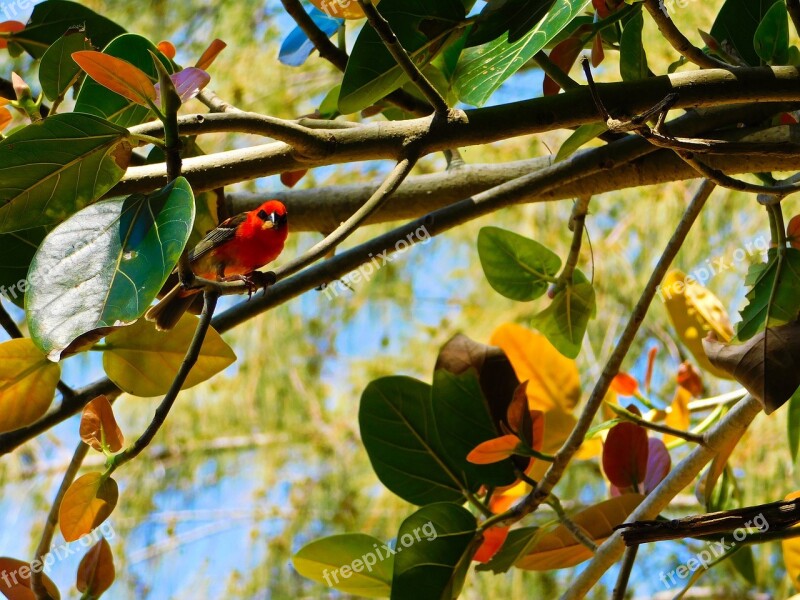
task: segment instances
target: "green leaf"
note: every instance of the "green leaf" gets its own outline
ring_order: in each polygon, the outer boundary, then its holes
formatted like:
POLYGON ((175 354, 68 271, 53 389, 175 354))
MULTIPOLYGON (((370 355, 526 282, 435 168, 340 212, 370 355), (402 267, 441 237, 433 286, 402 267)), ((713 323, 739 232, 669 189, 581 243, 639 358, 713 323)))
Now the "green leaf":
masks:
POLYGON ((81 70, 70 55, 74 52, 91 50, 92 46, 82 31, 69 31, 50 46, 41 59, 39 67, 39 79, 45 96, 52 101, 59 97, 65 96, 69 88, 76 82, 81 70))
POLYGON ((548 338, 555 348, 565 356, 569 358, 576 358, 579 353, 589 320, 594 316, 596 309, 595 293, 592 284, 588 282, 584 274, 576 270, 573 277, 573 283, 560 290, 547 308, 532 318, 532 325, 548 338))
POLYGON ((132 148, 127 130, 91 115, 70 113, 56 115, 24 127, 0 142, 0 175, 4 184, 0 188, 0 233, 59 223, 73 213, 101 197, 121 179, 129 164, 132 148))
POLYGON ((790 398, 789 403, 787 419, 788 439, 789 447, 793 463, 797 462, 798 448, 800 448, 800 388, 798 388, 790 398))
POLYGON ((746 297, 750 302, 741 312, 742 321, 737 324, 737 340, 742 341, 749 339, 767 326, 773 327, 794 321, 800 309, 800 250, 792 248, 785 249, 784 257, 780 258, 777 249, 771 248, 768 252, 768 262, 751 266, 745 281, 751 288, 746 297))
POLYGON ((754 39, 754 48, 759 57, 765 62, 771 64, 785 64, 789 56, 789 40, 788 11, 784 1, 776 1, 764 16, 755 32, 754 39))
POLYGON ((479 232, 477 246, 482 268, 492 288, 505 297, 520 301, 528 301, 541 297, 547 290, 550 283, 554 282, 561 266, 561 260, 556 254, 538 242, 512 232, 495 227, 484 227, 479 232))
POLYGON ((505 34, 508 42, 514 43, 531 30, 547 13, 553 4, 555 0, 538 0, 534 2, 527 0, 506 0, 502 2, 489 2, 482 10, 469 34, 467 41, 467 46, 474 46, 487 43, 505 34))
POLYGON ((397 545, 391 593, 392 600, 406 600, 410 598, 423 598, 427 600, 450 600, 458 597, 472 556, 480 543, 480 538, 476 534, 476 519, 467 509, 455 504, 444 502, 425 506, 410 516, 402 523, 398 532, 397 545))
POLYGON ((642 36, 644 21, 641 8, 625 23, 620 42, 620 73, 623 81, 633 81, 647 79, 649 72, 646 55, 643 43, 642 36))
MULTIPOLYGON (((457 0, 440 0, 434 3, 417 0, 382 0, 378 10, 390 24, 398 39, 417 65, 421 68, 428 64, 442 48, 452 32, 465 18, 464 4, 457 0)), ((339 99, 339 109, 342 114, 350 114, 367 108, 408 82, 408 78, 389 52, 373 28, 367 24, 361 30, 349 58, 343 79, 339 99)))
POLYGON ((37 249, 49 231, 46 226, 9 233, 0 234, 0 294, 22 308, 24 304, 24 296, 27 285, 27 276, 29 268, 37 249))
POLYGON ((607 126, 603 123, 591 123, 579 126, 564 142, 559 149, 554 162, 559 162, 566 159, 577 151, 581 147, 607 130, 607 126))
POLYGON ((454 465, 456 470, 464 474, 469 482, 478 482, 492 486, 504 486, 512 484, 516 479, 514 466, 510 459, 487 465, 478 465, 466 461, 467 454, 482 442, 495 438, 500 435, 493 423, 475 370, 471 369, 458 375, 439 368, 435 373, 431 395, 436 428, 444 451, 450 464, 454 465))
MULTIPOLYGON (((410 503, 420 505, 444 501, 464 502, 462 491, 467 485, 462 475, 453 470, 447 459, 436 431, 431 400, 431 386, 413 378, 401 376, 379 378, 368 385, 362 394, 359 411, 359 422, 362 440, 376 475, 388 489, 410 503)), ((472 491, 477 490, 476 484, 472 491)))
POLYGON ((538 542, 540 538, 547 529, 547 526, 541 527, 523 527, 509 531, 508 535, 505 542, 501 548, 488 562, 476 566, 475 571, 490 571, 496 574, 504 573, 511 569, 516 562, 530 551, 538 542))
POLYGON ((556 0, 546 17, 535 27, 516 42, 510 44, 505 35, 487 44, 466 50, 462 56, 455 74, 454 87, 459 99, 464 102, 476 106, 482 106, 500 86, 505 81, 522 67, 540 50, 556 37, 572 20, 578 16, 591 4, 591 0, 556 0))
MULTIPOLYGON (((131 101, 101 85, 89 77, 85 77, 76 100, 75 112, 83 112, 99 116, 124 127, 128 127, 145 122, 150 116, 149 108, 131 101)), ((134 34, 125 34, 115 39, 104 49, 103 53, 126 61, 142 70, 156 82, 158 74, 150 52, 157 56, 170 74, 174 71, 172 64, 147 38, 134 34)))
POLYGON ((754 38, 759 25, 770 8, 777 2, 783 3, 783 0, 726 0, 719 12, 709 34, 722 45, 724 50, 729 53, 733 52, 748 64, 752 66, 758 66, 762 63, 754 47, 754 38))
MULTIPOLYGON (((103 367, 108 377, 123 391, 139 397, 152 397, 166 394, 177 374, 196 331, 198 318, 190 314, 184 314, 176 326, 167 333, 156 331, 154 323, 141 319, 131 326, 115 331, 106 337, 103 354, 103 367)), ((187 389, 209 379, 235 362, 236 356, 232 349, 213 328, 209 328, 198 357, 181 389, 187 389)))
POLYGON ((194 218, 194 199, 188 182, 182 177, 150 195, 136 195, 99 202, 84 209, 54 229, 38 250, 31 266, 30 283, 25 302, 29 328, 34 342, 53 360, 57 360, 63 351, 84 334, 100 329, 131 324, 144 313, 172 271, 190 235, 194 218))
POLYGON ((392 551, 376 538, 361 533, 354 533, 330 536, 313 541, 299 550, 292 559, 293 566, 302 576, 349 594, 370 597, 388 597, 390 593, 394 562, 392 551))
POLYGON ((124 29, 112 21, 77 3, 64 0, 47 0, 35 6, 29 21, 24 30, 9 36, 9 41, 35 58, 41 58, 49 46, 57 40, 71 28, 78 27, 84 29, 84 34, 98 47, 103 47, 116 37, 124 33, 124 29))

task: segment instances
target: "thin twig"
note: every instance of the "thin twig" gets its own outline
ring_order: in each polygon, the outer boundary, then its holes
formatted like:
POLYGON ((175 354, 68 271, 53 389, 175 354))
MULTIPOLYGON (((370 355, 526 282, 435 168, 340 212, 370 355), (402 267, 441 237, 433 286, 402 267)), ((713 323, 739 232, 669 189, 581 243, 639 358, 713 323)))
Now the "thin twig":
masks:
POLYGON ((665 425, 649 421, 620 406, 612 406, 613 412, 621 418, 628 421, 650 430, 680 438, 693 443, 704 444, 705 442, 703 435, 681 430, 665 425))
MULTIPOLYGON (((342 72, 347 68, 348 55, 334 44, 328 38, 319 28, 304 9, 299 0, 281 0, 285 9, 314 45, 321 57, 329 62, 342 72)), ((397 90, 386 96, 387 100, 406 111, 419 116, 431 114, 431 106, 421 101, 402 90, 397 90)))
POLYGON ((380 38, 389 52, 406 75, 433 107, 436 114, 442 116, 448 113, 449 107, 445 99, 425 76, 409 55, 397 37, 388 21, 382 16, 371 0, 357 0, 359 6, 363 9, 368 21, 380 38))
POLYGON ((206 88, 197 94, 197 99, 209 108, 213 113, 228 113, 243 112, 233 105, 219 97, 213 90, 206 88))
POLYGON ((178 371, 167 393, 159 405, 151 422, 139 438, 130 446, 120 453, 114 456, 109 470, 109 474, 127 462, 135 458, 150 444, 167 417, 192 368, 196 363, 211 322, 218 298, 218 294, 212 290, 204 290, 204 305, 193 337, 178 371))
POLYGON ((653 19, 662 35, 672 46, 677 52, 691 62, 702 68, 727 68, 731 66, 704 53, 698 47, 694 46, 686 36, 679 30, 670 17, 663 0, 645 0, 645 6, 653 19))
POLYGON ((326 255, 350 235, 372 214, 385 204, 411 171, 416 163, 416 158, 407 157, 399 161, 380 187, 373 194, 354 214, 323 239, 301 255, 283 265, 275 271, 276 278, 281 279, 292 275, 326 255))
POLYGON ((612 593, 612 600, 623 600, 627 591, 628 583, 638 550, 638 546, 628 547, 625 553, 614 589, 612 593))
POLYGON ((558 279, 560 285, 567 286, 573 284, 573 275, 579 260, 585 228, 585 222, 588 212, 591 196, 585 196, 577 199, 574 204, 569 223, 569 228, 573 233, 573 237, 568 256, 563 269, 558 279))
MULTIPOLYGON (((50 549, 57 526, 60 508, 65 494, 73 482, 90 448, 87 444, 81 441, 76 448, 72 458, 65 472, 58 490, 52 504, 38 545, 31 565, 37 564, 46 564, 44 560, 50 549)), ((31 568, 31 587, 33 592, 38 600, 53 600, 48 593, 44 585, 43 576, 43 569, 37 569, 31 568)))

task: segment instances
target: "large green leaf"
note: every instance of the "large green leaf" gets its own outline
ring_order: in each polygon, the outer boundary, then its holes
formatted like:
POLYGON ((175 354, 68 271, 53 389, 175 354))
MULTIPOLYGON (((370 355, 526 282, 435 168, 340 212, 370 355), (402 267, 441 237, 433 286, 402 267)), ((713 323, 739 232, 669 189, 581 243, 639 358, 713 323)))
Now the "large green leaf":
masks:
POLYGON ((783 3, 783 0, 726 0, 719 12, 710 32, 711 36, 720 43, 727 52, 732 51, 748 64, 756 67, 762 63, 754 47, 754 38, 759 25, 768 11, 776 1, 783 3))
POLYGON ((306 545, 297 552, 292 559, 293 566, 303 576, 346 593, 369 597, 389 597, 391 588, 394 559, 393 551, 376 538, 361 533, 351 533, 330 536, 316 540, 306 545))
POLYGON ((92 49, 92 45, 87 39, 82 31, 70 31, 51 45, 42 57, 39 68, 39 79, 45 96, 51 101, 66 94, 67 90, 75 83, 82 70, 72 58, 72 53, 92 49))
POLYGON ((450 463, 471 482, 477 481, 492 486, 508 486, 516 480, 514 466, 510 459, 487 465, 478 465, 466 461, 467 454, 482 442, 498 437, 499 433, 493 423, 475 369, 470 369, 458 375, 443 369, 439 369, 435 372, 431 396, 436 427, 443 449, 450 463))
POLYGON ((49 231, 45 226, 31 229, 8 233, 0 234, 0 294, 22 308, 24 301, 24 296, 27 285, 27 276, 29 268, 37 249, 49 231))
POLYGON ((561 266, 561 259, 553 252, 538 242, 512 232, 495 227, 484 227, 479 232, 477 244, 479 256, 484 273, 493 289, 504 296, 517 301, 529 301, 542 296, 558 274, 561 266))
POLYGON ((136 195, 99 202, 82 210, 53 230, 36 253, 30 271, 30 286, 26 295, 26 311, 31 336, 40 348, 54 361, 77 338, 99 329, 130 324, 143 314, 162 287, 175 265, 188 240, 194 220, 194 201, 191 188, 185 179, 180 178, 161 190, 148 195, 136 195))
POLYGON ((579 353, 589 320, 595 315, 596 308, 595 293, 592 285, 581 272, 576 270, 573 276, 573 283, 558 291, 548 307, 532 319, 532 325, 547 337, 547 338, 560 353, 569 358, 576 358, 579 353))
POLYGON ((467 45, 474 46, 487 43, 505 34, 509 43, 514 43, 531 30, 546 14, 553 5, 554 0, 506 0, 502 2, 488 2, 481 12, 468 36, 467 45))
POLYGON ((749 339, 766 326, 773 327, 794 321, 800 309, 800 250, 787 248, 783 258, 779 258, 777 249, 771 248, 768 253, 768 262, 752 265, 744 282, 751 288, 746 297, 750 302, 741 312, 742 321, 737 324, 737 340, 742 341, 749 339))
MULTIPOLYGON (((450 34, 465 18, 464 5, 458 0, 439 0, 435 3, 422 0, 383 0, 379 7, 380 12, 391 25, 398 39, 417 65, 421 67, 429 63, 441 49, 450 34)), ((367 24, 362 29, 355 43, 346 68, 339 97, 339 111, 344 114, 354 113, 370 106, 410 80, 386 48, 374 29, 367 24)))
MULTIPOLYGON (((93 114, 125 127, 136 125, 148 120, 150 109, 131 101, 101 85, 89 77, 85 77, 77 97, 75 111, 93 114)), ((157 56, 169 73, 173 72, 172 64, 147 38, 134 34, 126 34, 114 39, 102 52, 126 61, 141 69, 156 82, 158 75, 150 52, 157 56)))
POLYGON ((517 71, 554 38, 576 17, 591 4, 591 0, 557 0, 542 21, 519 40, 513 43, 508 43, 507 34, 487 44, 466 50, 462 55, 455 76, 454 88, 461 101, 476 106, 482 106, 500 86, 506 80, 517 71))
POLYGON ((789 29, 788 25, 789 17, 785 2, 779 1, 774 3, 764 16, 757 29, 754 36, 754 48, 759 57, 768 64, 785 64, 789 54, 789 29))
POLYGON ((620 42, 620 70, 621 78, 625 81, 635 81, 647 78, 649 72, 645 50, 642 37, 644 22, 640 4, 640 9, 633 14, 624 26, 620 42))
POLYGON ((359 422, 362 440, 374 470, 381 482, 391 491, 407 501, 419 505, 443 501, 463 501, 462 489, 467 485, 462 475, 453 470, 447 459, 436 431, 431 401, 431 386, 413 378, 401 376, 391 376, 372 381, 362 393, 359 411, 359 422))
POLYGON ((91 115, 70 113, 56 115, 24 127, 0 142, 0 232, 16 231, 61 222, 70 215, 99 198, 121 179, 129 164, 132 148, 127 130, 91 115))
POLYGON ((391 596, 392 600, 405 600, 412 598, 431 600, 451 600, 459 596, 472 556, 480 543, 480 539, 477 535, 475 517, 463 507, 452 503, 443 502, 425 506, 410 516, 402 523, 398 532, 391 596))
POLYGON ((124 33, 124 29, 112 21, 77 3, 64 0, 46 0, 36 6, 25 29, 10 36, 9 50, 13 52, 15 56, 22 50, 26 51, 35 58, 41 58, 49 46, 57 40, 71 28, 76 27, 83 28, 86 36, 90 38, 96 47, 103 47, 116 37, 124 33))

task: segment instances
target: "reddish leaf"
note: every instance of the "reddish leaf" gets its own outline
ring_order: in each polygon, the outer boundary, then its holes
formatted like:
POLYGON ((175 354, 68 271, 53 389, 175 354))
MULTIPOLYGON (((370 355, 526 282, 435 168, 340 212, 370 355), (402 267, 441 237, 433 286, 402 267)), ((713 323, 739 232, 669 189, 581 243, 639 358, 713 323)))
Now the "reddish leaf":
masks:
MULTIPOLYGON (((31 563, 8 557, 0 557, 0 594, 11 600, 36 600, 31 590, 31 575, 32 567, 31 563)), ((61 597, 56 586, 48 576, 43 574, 43 584, 49 595, 57 600, 61 597)), ((43 568, 43 563, 34 561, 34 565, 39 569, 43 568)))
POLYGON ((500 549, 504 543, 508 535, 509 527, 491 527, 483 533, 483 542, 473 557, 473 560, 484 563, 491 559, 500 549))
POLYGON ((628 422, 624 422, 616 425, 609 430, 603 447, 602 460, 603 470, 606 476, 612 484, 622 489, 635 486, 644 481, 647 471, 648 457, 649 453, 647 431, 641 426, 628 422))
POLYGON ((609 16, 610 12, 607 6, 605 0, 592 0, 593 7, 594 7, 600 17, 601 18, 605 18, 609 16))
POLYGON ((694 397, 701 397, 704 391, 704 385, 700 375, 690 362, 686 361, 679 366, 677 377, 677 382, 679 386, 687 390, 694 397))
POLYGON ((668 474, 671 468, 671 458, 665 444, 662 440, 655 438, 648 439, 648 455, 647 472, 644 481, 644 493, 648 494, 654 490, 668 474))
POLYGON ((281 182, 287 187, 292 188, 305 176, 308 171, 306 168, 301 170, 289 171, 281 173, 280 178, 281 182))
POLYGON ((147 100, 156 100, 155 86, 147 74, 137 67, 124 60, 94 51, 80 51, 72 54, 73 60, 95 81, 114 92, 132 101, 145 106, 149 106, 147 100))
POLYGON ((218 39, 214 39, 206 49, 196 63, 196 67, 203 70, 207 70, 221 52, 227 45, 226 43, 218 39))
POLYGON ((124 444, 124 437, 115 419, 111 405, 105 396, 98 396, 84 407, 80 424, 80 435, 82 440, 97 451, 103 451, 103 441, 111 452, 118 452, 124 444))
POLYGON ((602 41, 602 37, 598 33, 594 39, 591 52, 591 62, 593 67, 598 67, 603 61, 605 57, 605 54, 602 41))
POLYGON ((115 569, 113 561, 113 557, 110 546, 105 538, 101 538, 86 554, 81 561, 78 568, 76 586, 79 591, 93 598, 99 598, 104 592, 108 590, 115 580, 115 569))
POLYGON ((658 347, 654 345, 648 352, 648 360, 646 373, 645 378, 645 389, 649 392, 651 387, 652 375, 653 375, 655 360, 657 356, 658 352, 658 347))
POLYGON ((787 237, 792 246, 796 249, 800 249, 800 214, 793 217, 789 222, 787 228, 787 237))
MULTIPOLYGON (((1 23, 0 24, 0 32, 5 32, 12 33, 21 31, 25 28, 25 24, 17 21, 6 21, 1 23)), ((8 40, 0 37, 0 49, 4 49, 7 48, 8 40)))
POLYGON ((513 455, 520 441, 516 435, 505 435, 500 437, 484 441, 473 449, 467 456, 468 461, 475 464, 489 464, 501 461, 513 455))
MULTIPOLYGON (((558 66, 564 73, 568 74, 578 57, 583 47, 582 40, 577 37, 569 37, 556 45, 550 53, 549 57, 551 62, 558 66)), ((543 95, 554 95, 558 93, 561 88, 561 86, 548 76, 546 74, 543 84, 543 95)))
POLYGON ((796 117, 790 113, 782 113, 780 116, 780 125, 793 125, 799 123, 796 117))
POLYGON ((158 50, 162 52, 165 56, 171 60, 175 58, 176 54, 176 49, 174 45, 169 41, 165 40, 158 43, 157 46, 158 50))
POLYGON ((611 389, 618 394, 622 396, 635 396, 638 391, 638 381, 628 374, 620 371, 613 379, 611 385, 611 389))

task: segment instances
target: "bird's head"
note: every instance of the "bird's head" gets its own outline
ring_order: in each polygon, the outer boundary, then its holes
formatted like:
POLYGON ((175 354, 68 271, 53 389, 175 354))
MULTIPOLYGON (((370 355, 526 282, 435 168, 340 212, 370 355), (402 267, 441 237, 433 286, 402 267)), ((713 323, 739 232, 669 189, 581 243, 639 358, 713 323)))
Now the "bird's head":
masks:
POLYGON ((288 223, 287 210, 283 203, 277 200, 269 200, 261 205, 254 213, 259 222, 262 230, 272 229, 278 231, 287 229, 288 223))

